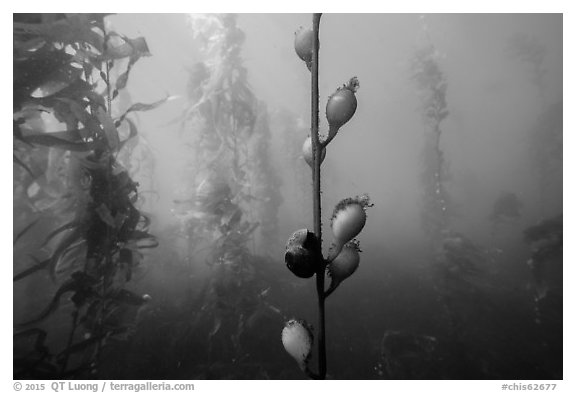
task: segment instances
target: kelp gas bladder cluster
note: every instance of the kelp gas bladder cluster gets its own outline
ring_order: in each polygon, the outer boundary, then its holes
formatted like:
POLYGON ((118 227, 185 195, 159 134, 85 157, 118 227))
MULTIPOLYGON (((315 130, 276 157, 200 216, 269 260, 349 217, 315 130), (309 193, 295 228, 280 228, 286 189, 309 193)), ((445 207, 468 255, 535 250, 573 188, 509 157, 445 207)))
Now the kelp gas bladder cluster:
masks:
POLYGON ((309 376, 315 379, 324 379, 326 375, 325 316, 324 308, 325 300, 338 286, 341 282, 352 275, 359 266, 359 243, 355 238, 362 230, 366 222, 366 208, 371 206, 368 195, 343 199, 336 206, 332 215, 331 224, 334 241, 327 258, 323 258, 322 251, 320 181, 320 167, 326 155, 327 146, 337 134, 340 128, 352 118, 357 108, 356 92, 359 86, 358 80, 354 77, 330 96, 326 106, 326 115, 329 127, 327 138, 321 139, 319 133, 318 107, 319 103, 318 82, 318 33, 321 14, 313 14, 313 28, 300 28, 295 35, 295 52, 306 64, 312 75, 312 117, 311 132, 304 142, 302 151, 304 159, 312 169, 314 193, 314 231, 304 228, 293 233, 286 245, 285 260, 288 269, 298 277, 305 279, 315 275, 319 309, 318 338, 318 372, 313 372, 309 367, 313 342, 312 328, 306 321, 293 319, 287 322, 282 332, 282 342, 286 350, 297 362, 300 368, 309 376), (324 280, 327 273, 331 278, 329 289, 325 289, 324 280))

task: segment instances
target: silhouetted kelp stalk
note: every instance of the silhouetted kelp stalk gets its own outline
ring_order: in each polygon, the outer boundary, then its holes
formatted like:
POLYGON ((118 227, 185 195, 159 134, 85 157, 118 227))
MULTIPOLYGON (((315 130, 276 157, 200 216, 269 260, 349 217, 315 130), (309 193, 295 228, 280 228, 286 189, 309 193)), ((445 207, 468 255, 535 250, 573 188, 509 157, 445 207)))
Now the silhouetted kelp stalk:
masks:
POLYGON ((315 373, 309 368, 313 339, 312 329, 306 321, 293 319, 287 322, 282 332, 282 341, 286 350, 297 362, 300 368, 310 377, 316 379, 325 379, 327 367, 326 360, 325 320, 325 300, 338 286, 341 282, 355 272, 359 264, 358 243, 354 238, 362 231, 366 221, 365 209, 371 205, 367 195, 343 200, 335 207, 331 222, 334 238, 334 243, 326 259, 322 256, 321 207, 321 164, 326 154, 326 149, 341 127, 353 117, 357 106, 355 93, 360 85, 355 77, 329 97, 326 108, 326 114, 329 125, 328 135, 324 141, 319 138, 319 101, 318 80, 319 58, 319 29, 321 14, 313 14, 312 29, 300 28, 295 34, 295 49, 297 54, 306 64, 311 73, 311 134, 304 142, 303 155, 306 162, 311 166, 313 174, 313 198, 314 232, 304 229, 298 230, 291 236, 286 245, 285 262, 292 273, 301 278, 309 278, 315 275, 319 314, 318 327, 318 369, 315 373), (330 287, 326 290, 324 282, 326 271, 332 278, 330 287))
POLYGON ((472 260, 468 255, 468 249, 461 235, 452 231, 450 197, 446 187, 448 174, 446 158, 441 146, 443 132, 441 124, 449 115, 446 96, 448 83, 439 61, 439 53, 431 40, 425 20, 421 17, 422 25, 426 43, 416 50, 411 60, 411 77, 415 84, 419 95, 422 120, 425 126, 424 143, 422 150, 422 167, 421 180, 423 191, 423 205, 421 211, 421 223, 429 242, 430 251, 433 256, 435 270, 443 284, 438 286, 440 302, 443 304, 450 327, 451 334, 455 341, 459 341, 462 334, 458 327, 462 322, 462 317, 451 300, 461 295, 450 284, 451 280, 465 281, 468 272, 460 268, 466 264, 462 261, 472 260))
POLYGON ((445 183, 448 177, 446 159, 441 147, 442 130, 441 124, 449 114, 446 99, 447 81, 438 61, 438 53, 428 37, 428 42, 416 51, 413 57, 411 67, 412 77, 419 91, 423 123, 427 126, 422 154, 423 160, 423 171, 421 175, 424 191, 424 204, 421 216, 423 228, 434 244, 442 241, 442 232, 449 228, 450 218, 449 206, 450 202, 450 197, 446 189, 445 183))
POLYGON ((157 241, 148 231, 149 219, 137 209, 138 185, 116 158, 127 141, 137 135, 137 128, 127 116, 132 112, 150 110, 163 103, 166 99, 150 104, 135 103, 119 116, 112 116, 112 102, 127 83, 131 68, 139 58, 150 54, 144 38, 130 39, 104 28, 104 15, 91 14, 60 16, 49 18, 34 13, 26 23, 14 21, 15 48, 14 109, 15 125, 14 129, 15 143, 50 148, 49 152, 61 151, 57 177, 52 178, 56 169, 49 166, 44 174, 33 180, 40 190, 56 182, 60 182, 61 196, 46 190, 46 194, 56 199, 55 209, 72 219, 52 230, 40 247, 53 249, 48 259, 40 261, 32 255, 37 263, 14 276, 14 282, 40 271, 46 271, 59 286, 46 308, 34 318, 19 325, 14 340, 36 335, 37 341, 32 351, 21 359, 15 359, 15 375, 22 377, 69 377, 96 373, 104 345, 111 337, 127 333, 132 325, 123 315, 128 308, 144 306, 151 298, 147 295, 139 295, 124 288, 143 255, 140 250, 157 246, 157 241), (34 326, 53 315, 68 295, 73 304, 72 323, 65 348, 55 355, 49 354, 44 344, 47 333, 34 326), (37 118, 42 111, 65 123, 67 130, 47 133, 43 126, 31 128, 29 122, 37 118), (128 59, 127 69, 112 80, 110 72, 119 59, 128 59), (128 125, 123 133, 119 128, 124 124, 128 125), (78 359, 70 366, 71 356, 78 359), (61 282, 64 273, 70 277, 61 282), (50 69, 43 69, 37 65, 42 64, 50 69), (50 178, 52 183, 46 182, 43 177, 50 178))

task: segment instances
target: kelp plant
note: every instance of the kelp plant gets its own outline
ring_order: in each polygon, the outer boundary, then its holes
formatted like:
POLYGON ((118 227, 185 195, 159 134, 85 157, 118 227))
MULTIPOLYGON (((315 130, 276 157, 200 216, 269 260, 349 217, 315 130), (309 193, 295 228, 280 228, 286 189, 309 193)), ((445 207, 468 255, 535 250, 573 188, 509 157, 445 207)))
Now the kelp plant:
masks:
MULTIPOLYGON (((248 359, 248 352, 241 344, 241 339, 259 313, 276 313, 261 295, 270 284, 263 277, 266 259, 255 254, 256 234, 260 235, 262 248, 277 241, 277 212, 282 199, 278 190, 280 179, 275 172, 269 147, 271 138, 266 108, 256 97, 248 82, 248 71, 244 65, 241 51, 246 36, 238 26, 235 14, 195 14, 190 16, 191 27, 203 59, 189 69, 188 90, 188 104, 181 117, 180 139, 190 153, 181 183, 184 187, 174 205, 174 211, 178 214, 187 245, 187 258, 198 265, 200 252, 206 252, 205 261, 212 273, 200 293, 198 303, 203 304, 193 311, 189 329, 197 337, 202 336, 208 355, 237 361, 248 359)), ((176 339, 175 344, 182 349, 182 340, 176 339)))
POLYGON ((313 341, 312 329, 305 321, 292 319, 287 322, 282 332, 282 341, 286 350, 297 362, 300 368, 312 379, 326 379, 325 308, 325 300, 338 286, 342 281, 354 273, 359 264, 359 243, 354 239, 362 230, 366 221, 366 208, 371 205, 367 195, 344 199, 336 205, 331 222, 334 239, 334 243, 326 260, 322 254, 321 209, 321 194, 320 169, 329 143, 337 134, 340 128, 351 119, 355 112, 357 105, 355 93, 359 86, 358 81, 355 77, 329 97, 326 108, 326 115, 329 126, 328 135, 324 140, 319 137, 319 101, 318 80, 319 58, 319 29, 321 14, 313 14, 313 28, 300 28, 295 34, 295 49, 297 54, 306 64, 311 73, 311 135, 305 140, 303 148, 304 159, 312 167, 314 230, 301 229, 293 233, 286 245, 285 261, 290 271, 300 278, 309 278, 315 275, 319 310, 318 333, 318 370, 314 373, 309 367, 309 363, 313 341), (331 285, 325 290, 325 275, 327 271, 331 278, 331 285))
POLYGON ((16 258, 14 283, 44 271, 58 287, 43 311, 17 326, 14 338, 14 378, 69 378, 89 375, 95 378, 107 342, 130 332, 134 322, 126 315, 137 315, 137 310, 150 300, 150 296, 137 294, 125 288, 143 256, 141 249, 158 246, 156 240, 148 231, 149 219, 136 208, 138 197, 138 185, 116 158, 128 140, 137 135, 137 129, 129 116, 131 112, 153 109, 165 100, 150 104, 134 104, 121 114, 113 114, 113 103, 122 88, 126 87, 132 66, 142 57, 150 55, 145 38, 130 39, 106 28, 103 14, 14 14, 14 140, 15 162, 24 168, 23 176, 14 179, 28 185, 15 190, 15 197, 25 198, 31 221, 15 238, 15 242, 33 241, 29 233, 31 227, 40 225, 51 230, 38 249, 29 253, 34 263, 23 270, 16 258), (59 339, 66 346, 53 354, 47 342, 48 332, 38 326, 54 315, 62 302, 71 313, 71 325, 64 340, 54 331, 52 341, 59 339), (44 174, 36 175, 28 165, 44 154, 49 158, 44 174), (112 67, 124 67, 118 78, 111 78, 112 67), (64 122, 65 130, 52 132, 49 128, 62 127, 64 122))
POLYGON ((419 95, 423 122, 426 127, 425 139, 422 151, 423 167, 421 178, 423 189, 423 205, 421 215, 421 222, 424 230, 432 243, 432 247, 437 248, 442 241, 444 232, 449 228, 451 210, 449 208, 450 197, 446 189, 446 181, 448 177, 446 158, 441 148, 442 130, 441 124, 449 114, 446 98, 447 86, 447 80, 438 60, 438 53, 428 36, 428 42, 416 51, 413 56, 411 66, 412 78, 416 85, 419 95))

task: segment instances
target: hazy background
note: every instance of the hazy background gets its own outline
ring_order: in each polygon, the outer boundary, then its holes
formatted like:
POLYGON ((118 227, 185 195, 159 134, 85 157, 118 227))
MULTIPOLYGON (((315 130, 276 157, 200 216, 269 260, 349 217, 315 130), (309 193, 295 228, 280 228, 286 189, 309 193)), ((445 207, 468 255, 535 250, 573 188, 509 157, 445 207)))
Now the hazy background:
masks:
MULTIPOLYGON (((326 14, 322 17, 320 62, 321 130, 326 128, 324 109, 327 96, 352 76, 359 77, 358 111, 331 145, 323 168, 324 216, 329 217, 333 206, 343 197, 368 192, 377 206, 372 210, 361 240, 368 250, 370 243, 411 247, 419 230, 419 176, 421 169, 420 153, 425 129, 421 122, 414 84, 409 80, 409 60, 415 49, 424 43, 426 29, 441 56, 441 65, 448 81, 447 101, 450 114, 443 125, 443 148, 453 178, 450 186, 460 207, 458 213, 473 230, 488 224, 486 219, 495 199, 502 190, 515 191, 528 207, 536 203, 534 175, 528 167, 529 160, 527 134, 530 125, 536 120, 542 105, 528 65, 509 52, 509 41, 516 34, 532 36, 546 47, 544 85, 546 102, 554 102, 562 97, 562 16, 558 14, 326 14)), ((141 60, 132 73, 128 89, 134 100, 148 103, 169 94, 182 97, 153 111, 140 114, 140 128, 157 152, 158 177, 161 199, 160 222, 170 222, 169 209, 179 166, 178 140, 173 134, 179 125, 165 126, 169 121, 177 117, 186 105, 185 94, 186 68, 200 59, 191 40, 192 34, 186 14, 123 14, 110 17, 113 27, 129 36, 144 35, 153 56, 141 60)), ((293 50, 294 30, 311 23, 309 14, 239 14, 238 25, 247 35, 242 52, 254 93, 270 110, 287 110, 302 118, 303 125, 310 123, 309 74, 293 50)), ((277 167, 283 172, 285 201, 280 219, 283 238, 287 238, 295 227, 310 226, 305 209, 295 205, 288 196, 294 191, 287 168, 277 167)), ((276 141, 274 154, 279 157, 283 154, 279 130, 271 129, 276 141)))

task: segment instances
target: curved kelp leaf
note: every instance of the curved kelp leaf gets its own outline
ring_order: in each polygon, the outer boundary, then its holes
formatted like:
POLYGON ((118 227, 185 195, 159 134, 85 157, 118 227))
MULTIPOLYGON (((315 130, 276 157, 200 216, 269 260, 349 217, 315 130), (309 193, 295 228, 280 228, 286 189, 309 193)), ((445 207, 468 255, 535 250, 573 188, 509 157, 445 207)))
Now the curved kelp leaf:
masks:
POLYGON ((21 55, 32 52, 36 52, 46 44, 46 40, 41 37, 36 37, 22 41, 18 40, 14 40, 13 45, 14 53, 21 55))
MULTIPOLYGON (((92 286, 95 281, 93 278, 81 272, 74 272, 71 278, 66 281, 59 287, 48 306, 35 318, 29 321, 20 324, 20 326, 25 326, 40 322, 45 319, 56 311, 60 304, 60 300, 63 295, 68 292, 75 292, 74 298, 78 298, 78 293, 82 294, 84 299, 93 294, 92 286)), ((78 306, 82 304, 75 304, 78 306)))
POLYGON ((133 248, 135 244, 136 249, 140 249, 153 248, 157 247, 159 244, 158 240, 152 235, 143 231, 135 230, 130 233, 130 239, 127 243, 133 245, 128 248, 133 248))
POLYGON ((25 138, 30 137, 34 137, 38 135, 48 135, 55 138, 69 142, 78 143, 83 142, 92 136, 91 130, 86 128, 75 128, 73 129, 41 133, 26 132, 23 137, 25 138))
POLYGON ((60 259, 67 251, 71 247, 79 240, 82 239, 85 233, 85 229, 82 227, 78 227, 72 232, 62 241, 54 252, 50 260, 49 266, 48 266, 50 275, 55 281, 56 272, 56 268, 60 259))
POLYGON ((138 249, 142 249, 155 248, 159 246, 159 243, 157 239, 153 238, 150 239, 142 240, 141 240, 137 242, 137 247, 138 249))
MULTIPOLYGON (((37 134, 24 136, 23 139, 27 142, 32 144, 63 149, 66 150, 81 152, 85 152, 93 150, 98 144, 94 141, 89 141, 75 142, 65 139, 64 139, 51 135, 53 133, 46 133, 44 134, 37 134)), ((70 134, 78 134, 81 130, 64 131, 70 134)))
POLYGON ((138 230, 134 230, 130 235, 130 239, 133 240, 137 241, 147 239, 153 239, 155 238, 153 235, 143 231, 138 230))
POLYGON ((87 241, 82 239, 69 247, 62 253, 57 262, 55 268, 55 274, 59 274, 76 270, 83 269, 85 266, 86 257, 87 253, 87 241))
POLYGON ((51 258, 46 259, 42 261, 40 261, 36 258, 33 256, 29 256, 34 260, 35 264, 29 268, 14 276, 13 281, 15 282, 37 271, 41 270, 46 269, 49 264, 51 260, 51 258))
POLYGON ((119 91, 126 87, 131 69, 138 59, 143 56, 149 56, 150 54, 146 41, 142 36, 135 39, 131 39, 114 33, 108 36, 115 36, 120 37, 126 42, 118 46, 114 46, 107 49, 105 56, 106 60, 126 57, 130 58, 125 72, 118 77, 116 81, 116 86, 112 98, 117 97, 119 91))
POLYGON ((172 96, 166 96, 166 97, 155 102, 149 104, 139 103, 134 104, 129 107, 124 114, 120 116, 119 120, 117 121, 122 122, 126 116, 127 115, 131 112, 142 111, 148 111, 154 109, 158 107, 164 103, 175 98, 172 96))
POLYGON ((96 87, 82 79, 78 79, 65 88, 53 95, 47 97, 39 98, 30 97, 29 101, 34 104, 41 105, 48 108, 56 108, 62 104, 61 99, 66 98, 82 103, 87 100, 93 109, 98 107, 105 108, 105 99, 93 89, 96 87))
POLYGON ((110 39, 107 42, 107 48, 103 55, 100 58, 101 61, 120 59, 130 57, 134 57, 138 58, 142 56, 150 56, 150 52, 146 41, 144 37, 138 37, 134 39, 131 39, 125 36, 120 35, 114 32, 110 32, 107 37, 112 38, 119 38, 124 41, 122 44, 116 45, 110 45, 110 39))
POLYGON ((36 264, 16 275, 12 280, 15 282, 37 271, 45 269, 49 269, 50 276, 55 280, 56 271, 56 267, 60 258, 66 251, 70 247, 83 236, 84 229, 77 227, 76 229, 63 239, 53 253, 51 257, 41 262, 37 261, 35 257, 31 256, 36 262, 36 264))
POLYGON ((151 218, 146 215, 147 214, 140 213, 140 215, 139 220, 140 218, 139 224, 141 229, 145 231, 146 230, 149 228, 151 222, 151 218))
POLYGON ((70 70, 70 64, 71 56, 62 51, 58 51, 51 48, 43 48, 35 53, 30 57, 19 57, 15 54, 14 59, 13 90, 15 107, 19 107, 22 101, 30 98, 30 94, 38 88, 51 80, 53 75, 57 76, 61 73, 67 74, 62 70, 70 70))
POLYGON ((40 219, 41 218, 37 218, 20 231, 14 238, 13 243, 13 245, 15 245, 19 239, 23 237, 40 219))
MULTIPOLYGON (((121 150, 126 143, 131 139, 137 136, 138 135, 138 131, 136 126, 133 121, 129 120, 131 119, 125 119, 128 123, 129 129, 129 135, 125 139, 120 142, 118 150, 121 150)), ((120 125, 120 121, 116 119, 115 123, 116 127, 120 125)))
POLYGON ((73 229, 76 228, 81 225, 81 223, 77 221, 73 221, 65 224, 57 228, 48 235, 45 240, 42 244, 41 247, 42 247, 49 243, 51 239, 52 239, 59 234, 67 230, 73 229))
POLYGON ((120 75, 116 81, 116 87, 114 91, 113 96, 114 98, 118 95, 119 91, 125 88, 127 84, 129 75, 132 65, 133 64, 129 62, 127 70, 124 73, 120 75))
POLYGON ((51 96, 61 91, 75 82, 82 74, 83 70, 73 67, 68 67, 66 68, 61 68, 50 75, 50 78, 36 88, 31 94, 32 97, 37 98, 43 98, 51 96))

